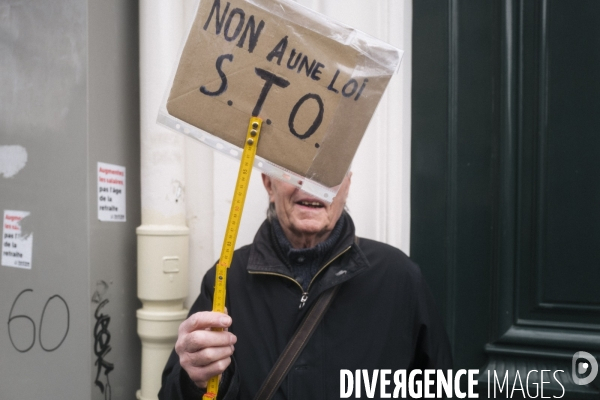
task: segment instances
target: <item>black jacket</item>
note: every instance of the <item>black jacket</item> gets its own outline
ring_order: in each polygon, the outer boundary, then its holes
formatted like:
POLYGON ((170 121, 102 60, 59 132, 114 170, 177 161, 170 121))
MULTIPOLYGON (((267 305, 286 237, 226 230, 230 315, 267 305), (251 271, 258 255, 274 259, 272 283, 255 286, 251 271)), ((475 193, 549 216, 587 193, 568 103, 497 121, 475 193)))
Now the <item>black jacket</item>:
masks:
MULTIPOLYGON (((336 297, 273 399, 336 399, 340 397, 340 370, 367 369, 370 375, 376 369, 451 369, 451 357, 446 333, 434 306, 432 297, 418 267, 401 250, 372 240, 356 238, 351 218, 344 212, 345 228, 327 263, 317 274, 310 285, 305 307, 299 308, 303 294, 301 286, 290 276, 289 267, 277 254, 268 220, 262 224, 252 244, 236 250, 227 277, 227 308, 233 322, 230 330, 238 337, 232 362, 219 391, 219 398, 234 399, 252 399, 304 316, 320 293, 335 285, 341 285, 336 297)), ((179 364, 177 353, 173 352, 163 373, 160 400, 200 399, 203 392, 196 387, 179 364)), ((204 278, 200 294, 189 313, 211 310, 215 273, 214 266, 204 278)), ((366 398, 364 388, 361 395, 366 398)))

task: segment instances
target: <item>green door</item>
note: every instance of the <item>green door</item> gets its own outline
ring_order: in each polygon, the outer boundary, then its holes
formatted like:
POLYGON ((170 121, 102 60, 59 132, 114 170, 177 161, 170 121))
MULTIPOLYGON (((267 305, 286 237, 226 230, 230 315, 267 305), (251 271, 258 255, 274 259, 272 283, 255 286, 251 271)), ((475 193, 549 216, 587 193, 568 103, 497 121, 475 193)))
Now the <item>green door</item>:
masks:
MULTIPOLYGON (((509 394, 519 376, 524 390, 516 389, 512 398, 533 397, 544 379, 544 397, 562 396, 567 399, 600 399, 600 378, 582 385, 573 380, 588 377, 594 361, 576 362, 581 374, 572 375, 573 355, 584 350, 600 362, 600 0, 445 1, 415 0, 413 34, 413 91, 411 257, 419 263, 433 290, 446 323, 455 358, 455 368, 480 369, 480 398, 488 398, 488 372, 494 388, 494 372, 500 381, 507 375, 509 394)), ((506 398, 505 393, 496 388, 496 397, 506 398)))

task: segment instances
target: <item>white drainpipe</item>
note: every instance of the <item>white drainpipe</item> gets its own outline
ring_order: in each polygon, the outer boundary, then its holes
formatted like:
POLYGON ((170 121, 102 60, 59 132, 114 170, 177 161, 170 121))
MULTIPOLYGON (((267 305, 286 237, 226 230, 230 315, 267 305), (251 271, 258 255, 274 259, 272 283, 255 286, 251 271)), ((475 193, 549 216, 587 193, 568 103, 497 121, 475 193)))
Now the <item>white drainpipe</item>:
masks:
POLYGON ((139 0, 140 31, 140 92, 141 114, 141 189, 142 225, 137 228, 138 242, 138 296, 144 306, 137 311, 138 331, 142 344, 141 388, 136 394, 138 400, 156 400, 160 385, 161 373, 176 340, 179 326, 188 313, 183 304, 188 292, 188 246, 189 230, 186 225, 185 188, 185 152, 183 136, 168 131, 156 124, 157 113, 183 36, 184 8, 182 0, 170 1, 139 0))

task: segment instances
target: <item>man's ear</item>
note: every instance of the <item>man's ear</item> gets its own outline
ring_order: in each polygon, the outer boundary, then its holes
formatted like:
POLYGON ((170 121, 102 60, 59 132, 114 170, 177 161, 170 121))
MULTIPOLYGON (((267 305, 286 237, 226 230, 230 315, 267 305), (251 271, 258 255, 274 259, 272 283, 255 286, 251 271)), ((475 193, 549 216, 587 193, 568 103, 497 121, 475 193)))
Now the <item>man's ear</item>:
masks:
POLYGON ((272 186, 272 182, 271 178, 267 175, 263 173, 261 173, 263 184, 265 188, 266 189, 270 200, 272 199, 272 190, 273 192, 272 186))

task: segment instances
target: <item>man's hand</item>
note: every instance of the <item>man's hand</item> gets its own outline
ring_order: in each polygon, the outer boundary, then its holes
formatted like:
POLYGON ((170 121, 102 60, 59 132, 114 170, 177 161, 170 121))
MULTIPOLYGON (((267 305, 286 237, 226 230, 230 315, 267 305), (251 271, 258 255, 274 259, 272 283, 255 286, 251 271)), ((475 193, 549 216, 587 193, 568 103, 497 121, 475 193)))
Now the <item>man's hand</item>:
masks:
POLYGON ((179 356, 181 366, 185 369, 192 381, 200 388, 206 388, 209 378, 221 374, 231 363, 231 356, 234 350, 234 344, 237 340, 236 336, 226 330, 231 324, 232 320, 228 315, 217 312, 198 312, 186 319, 179 327, 178 339, 175 346, 175 350, 179 356), (211 331, 210 327, 224 328, 224 331, 211 331))

